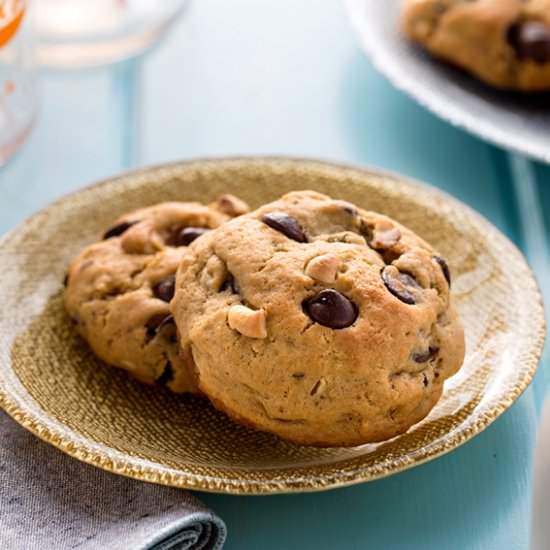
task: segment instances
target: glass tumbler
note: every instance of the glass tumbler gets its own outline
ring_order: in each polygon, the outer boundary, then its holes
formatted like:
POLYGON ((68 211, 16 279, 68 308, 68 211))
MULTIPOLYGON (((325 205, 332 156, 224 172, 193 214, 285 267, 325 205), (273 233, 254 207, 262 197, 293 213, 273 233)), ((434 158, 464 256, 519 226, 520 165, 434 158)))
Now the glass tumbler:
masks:
POLYGON ((141 55, 162 37, 180 15, 188 0, 33 0, 33 24, 37 39, 39 64, 53 68, 70 69, 99 66, 118 62, 141 55))
POLYGON ((4 164, 18 149, 30 132, 37 108, 37 75, 34 64, 32 42, 28 25, 28 0, 0 0, 0 165, 4 164))

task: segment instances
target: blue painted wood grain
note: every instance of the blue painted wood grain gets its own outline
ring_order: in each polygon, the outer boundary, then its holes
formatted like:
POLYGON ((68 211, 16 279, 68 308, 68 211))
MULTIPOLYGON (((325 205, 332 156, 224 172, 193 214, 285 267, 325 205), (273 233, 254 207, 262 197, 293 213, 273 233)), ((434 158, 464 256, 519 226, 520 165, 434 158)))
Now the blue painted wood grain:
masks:
MULTIPOLYGON (((520 245, 527 246, 525 222, 517 205, 518 187, 506 154, 440 121, 394 89, 372 69, 358 49, 339 1, 202 0, 195 2, 171 35, 140 66, 127 63, 110 70, 72 75, 50 74, 44 78, 42 111, 32 138, 15 160, 0 172, 0 232, 6 231, 25 216, 61 194, 135 164, 147 164, 183 158, 237 154, 284 154, 317 157, 362 165, 375 165, 416 177, 444 189, 482 213, 520 245)), ((531 463, 540 397, 530 388, 509 411, 473 441, 436 461, 388 479, 327 493, 270 497, 236 497, 202 494, 201 498, 223 516, 229 527, 228 549, 327 549, 522 549, 527 547, 531 485, 531 463)), ((544 218, 550 215, 550 168, 534 165, 535 184, 544 218)))

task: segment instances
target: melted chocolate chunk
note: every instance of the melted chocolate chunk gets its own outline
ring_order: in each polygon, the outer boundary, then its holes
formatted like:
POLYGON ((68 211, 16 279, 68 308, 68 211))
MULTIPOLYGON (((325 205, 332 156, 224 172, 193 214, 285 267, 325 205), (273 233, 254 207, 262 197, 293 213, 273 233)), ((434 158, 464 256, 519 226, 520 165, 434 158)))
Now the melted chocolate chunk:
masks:
POLYGON ((163 329, 168 326, 174 326, 175 328, 175 321, 172 315, 170 314, 164 317, 164 318, 158 326, 157 328, 157 332, 161 331, 163 329))
POLYGON ((413 353, 411 358, 417 363, 425 363, 433 359, 437 354, 439 352, 439 348, 435 347, 429 347, 428 351, 413 353))
POLYGON ((170 324, 174 324, 174 320, 171 314, 160 313, 153 316, 147 321, 146 325, 146 334, 149 339, 151 339, 155 337, 161 329, 170 324))
POLYGON ((387 266, 381 271, 381 276, 384 283, 389 292, 403 302, 409 305, 413 305, 416 304, 416 300, 411 290, 415 288, 420 288, 418 284, 413 277, 408 274, 399 272, 394 266, 387 266))
POLYGON ((529 59, 537 63, 542 64, 550 62, 550 29, 545 23, 538 21, 525 21, 516 24, 511 27, 508 33, 508 41, 516 52, 520 59, 529 59))
POLYGON ((442 257, 438 256, 433 256, 433 258, 439 265, 449 286, 450 288, 451 286, 451 277, 450 270, 447 263, 442 257))
POLYGON ((166 364, 162 374, 161 375, 156 381, 158 383, 162 385, 165 385, 173 380, 174 376, 173 369, 170 361, 169 360, 166 364))
POLYGON ((170 302, 174 296, 175 288, 175 275, 171 275, 153 287, 153 293, 155 297, 166 302, 170 302))
POLYGON ((185 227, 179 231, 175 239, 175 246, 187 246, 191 244, 196 239, 204 234, 210 230, 208 228, 198 227, 185 227))
POLYGON ((324 326, 334 329, 342 329, 348 327, 354 323, 358 315, 357 307, 345 296, 333 289, 325 289, 314 296, 304 301, 303 308, 307 315, 314 321, 324 326))
POLYGON ((228 290, 233 293, 235 294, 239 294, 240 290, 238 283, 233 276, 230 272, 220 288, 220 292, 223 292, 228 290))
POLYGON ((262 221, 271 228, 280 232, 290 239, 303 243, 307 242, 307 238, 300 226, 299 222, 294 218, 282 212, 273 212, 267 214, 262 217, 262 221))
POLYGON ((73 325, 77 325, 81 323, 81 319, 77 316, 72 316, 71 314, 70 319, 70 320, 73 325))
POLYGON ((129 228, 139 222, 137 221, 122 222, 112 227, 105 232, 103 236, 103 241, 113 237, 119 236, 125 232, 129 228))

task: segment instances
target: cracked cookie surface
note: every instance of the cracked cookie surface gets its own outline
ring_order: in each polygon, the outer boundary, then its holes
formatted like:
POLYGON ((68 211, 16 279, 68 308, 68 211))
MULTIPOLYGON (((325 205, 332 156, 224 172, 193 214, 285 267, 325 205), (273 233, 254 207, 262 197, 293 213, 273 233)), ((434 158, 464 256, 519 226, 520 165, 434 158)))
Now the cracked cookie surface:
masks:
POLYGON ((72 262, 67 275, 64 300, 66 309, 81 335, 86 339, 95 353, 107 363, 126 370, 139 380, 150 384, 159 382, 176 392, 192 392, 197 390, 192 374, 186 366, 185 358, 179 355, 176 339, 176 328, 168 306, 174 292, 175 272, 188 245, 195 239, 229 219, 248 210, 246 204, 233 196, 224 196, 209 206, 193 203, 174 202, 164 203, 130 212, 118 219, 103 235, 103 240, 87 247, 72 262))
POLYGON ((325 446, 348 446, 387 439, 405 431, 429 412, 441 395, 444 381, 458 370, 464 358, 464 331, 450 300, 450 272, 446 261, 417 235, 391 219, 311 191, 294 192, 245 216, 232 220, 192 244, 178 268, 175 293, 171 307, 179 332, 183 354, 193 361, 199 387, 216 406, 240 422, 301 444, 325 446))
POLYGON ((550 90, 550 0, 403 0, 402 30, 409 39, 423 46, 434 55, 461 67, 492 86, 509 90, 536 91, 550 90))

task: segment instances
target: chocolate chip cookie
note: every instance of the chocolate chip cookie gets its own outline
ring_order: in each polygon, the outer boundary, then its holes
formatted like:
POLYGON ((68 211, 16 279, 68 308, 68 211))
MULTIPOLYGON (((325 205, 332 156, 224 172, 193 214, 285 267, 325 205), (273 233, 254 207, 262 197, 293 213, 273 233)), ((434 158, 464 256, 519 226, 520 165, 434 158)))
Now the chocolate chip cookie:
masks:
POLYGON ((205 235, 188 249, 177 272, 175 296, 170 305, 181 337, 182 355, 193 363, 199 387, 217 407, 238 421, 298 443, 323 446, 349 446, 382 440, 398 435, 426 416, 440 397, 444 381, 458 370, 464 358, 464 331, 450 299, 451 274, 447 262, 416 234, 389 218, 312 191, 289 193, 279 200, 229 222, 205 235))
POLYGON ((176 328, 168 306, 174 292, 175 273, 187 246, 195 239, 229 219, 248 211, 247 205, 235 197, 226 195, 208 207, 197 203, 171 202, 137 210, 121 217, 104 233, 103 240, 88 247, 80 253, 70 266, 66 280, 65 307, 80 333, 88 342, 95 353, 107 363, 126 370, 142 382, 149 383, 159 382, 176 392, 190 392, 196 389, 192 375, 185 366, 185 358, 179 357, 176 339, 176 328))
POLYGON ((425 47, 434 55, 461 67, 491 85, 503 89, 527 91, 537 91, 550 90, 550 0, 404 0, 402 27, 405 34, 413 41, 425 47))

